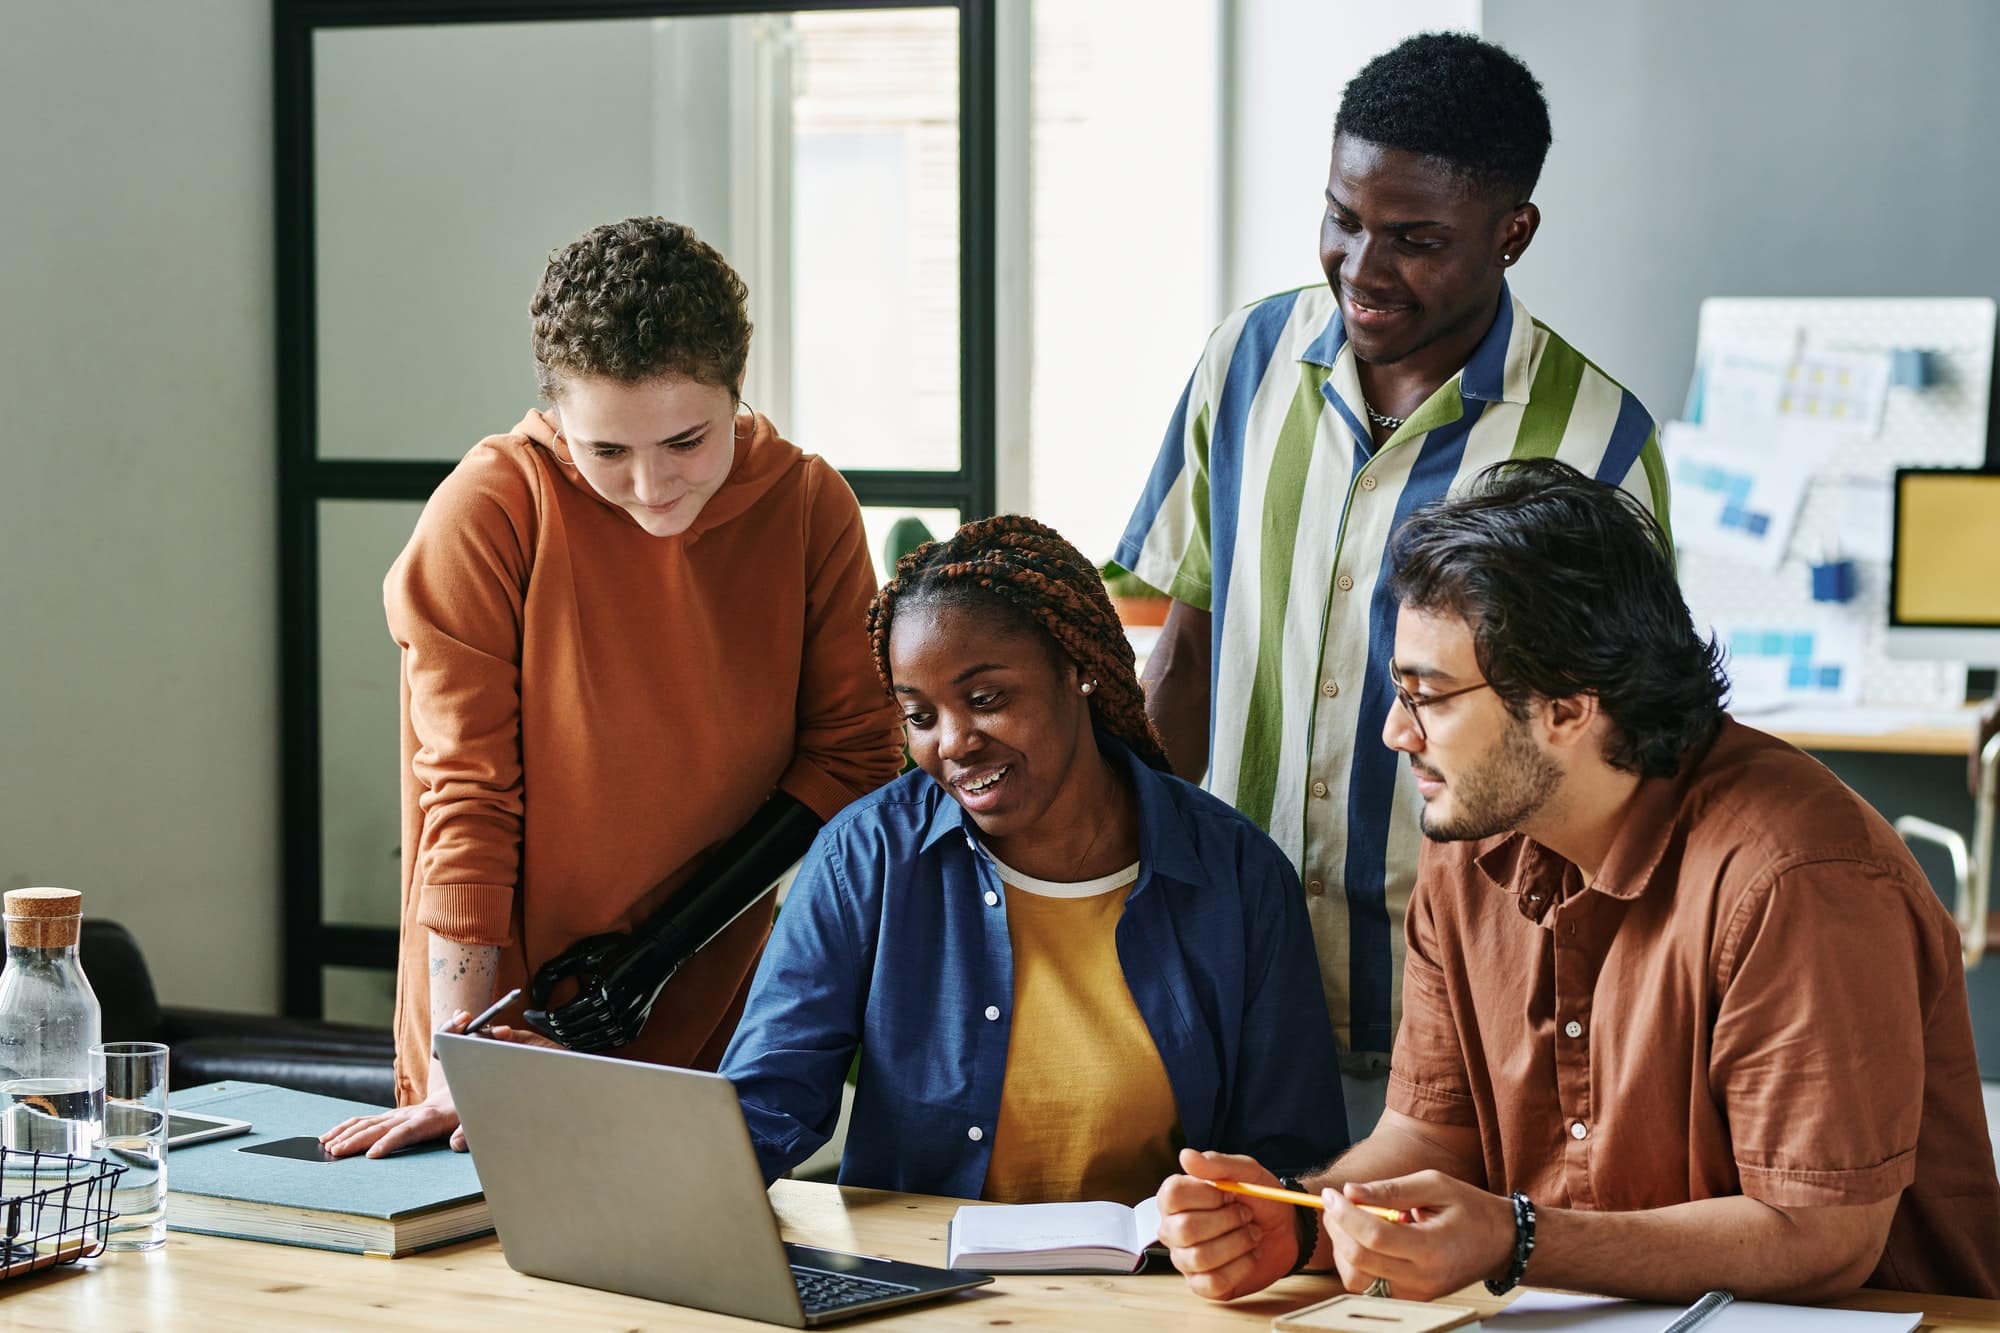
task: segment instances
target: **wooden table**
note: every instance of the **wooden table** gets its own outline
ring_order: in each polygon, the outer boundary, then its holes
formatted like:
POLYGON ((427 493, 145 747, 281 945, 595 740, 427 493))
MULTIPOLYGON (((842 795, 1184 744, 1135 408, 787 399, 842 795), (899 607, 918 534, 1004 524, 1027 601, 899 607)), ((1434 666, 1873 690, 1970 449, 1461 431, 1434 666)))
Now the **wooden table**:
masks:
MULTIPOLYGON (((172 1233, 165 1248, 152 1254, 110 1254, 67 1270, 9 1281, 0 1290, 0 1312, 17 1328, 114 1330, 345 1329, 368 1327, 415 1329, 760 1329, 763 1325, 519 1275, 508 1268, 492 1236, 397 1261, 172 1233)), ((1306 1276, 1289 1279, 1254 1297, 1222 1306, 1191 1295, 1177 1274, 1135 1276, 1006 1276, 982 1290, 839 1327, 899 1330, 1143 1329, 1147 1332, 1266 1329, 1272 1316, 1335 1294, 1329 1278, 1306 1276)), ((773 1188, 773 1200, 787 1239, 929 1263, 944 1260, 944 1229, 958 1201, 786 1181, 773 1188)), ((1841 1303, 1852 1308, 1925 1309, 1927 1330, 2000 1330, 2000 1302, 1867 1292, 1841 1303)), ((1489 1312, 1504 1304, 1476 1288, 1452 1300, 1489 1312)))

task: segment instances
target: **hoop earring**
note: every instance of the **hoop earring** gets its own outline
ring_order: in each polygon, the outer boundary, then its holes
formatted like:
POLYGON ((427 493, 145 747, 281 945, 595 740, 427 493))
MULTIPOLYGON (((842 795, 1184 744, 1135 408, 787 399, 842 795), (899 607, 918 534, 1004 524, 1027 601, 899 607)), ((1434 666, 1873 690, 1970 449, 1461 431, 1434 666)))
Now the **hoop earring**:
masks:
POLYGON ((569 447, 566 435, 559 429, 556 433, 554 442, 551 446, 551 451, 561 465, 575 467, 574 457, 565 453, 569 447))

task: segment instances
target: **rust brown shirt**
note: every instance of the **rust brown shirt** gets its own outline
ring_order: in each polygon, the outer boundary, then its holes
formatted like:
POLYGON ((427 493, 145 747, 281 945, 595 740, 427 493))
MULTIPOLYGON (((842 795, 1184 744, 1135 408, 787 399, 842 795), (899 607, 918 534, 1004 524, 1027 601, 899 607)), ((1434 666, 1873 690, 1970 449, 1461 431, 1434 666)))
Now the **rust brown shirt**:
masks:
POLYGON ((1677 778, 1643 781, 1596 880, 1521 834, 1425 847, 1408 919, 1404 1019, 1394 1051, 1388 1106, 1415 1118, 1478 1128, 1490 1190, 1521 1190, 1545 1206, 1634 1211, 1741 1193, 1783 1208, 1902 1199, 1870 1285, 1920 1292, 2000 1297, 2000 1194, 1985 1122, 1958 940, 1953 923, 1895 833, 1863 800, 1802 751, 1731 720, 1677 778))

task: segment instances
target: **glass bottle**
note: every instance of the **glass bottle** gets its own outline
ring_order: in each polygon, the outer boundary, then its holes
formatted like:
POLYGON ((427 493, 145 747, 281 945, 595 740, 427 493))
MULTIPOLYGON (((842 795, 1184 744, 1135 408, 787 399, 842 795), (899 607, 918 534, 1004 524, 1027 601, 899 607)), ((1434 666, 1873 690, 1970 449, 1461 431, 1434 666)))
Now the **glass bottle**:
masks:
POLYGON ((99 1135, 103 1114, 103 1085, 93 1079, 89 1050, 101 1041, 101 1008, 78 962, 82 894, 71 889, 25 888, 5 893, 6 963, 0 974, 0 1140, 8 1150, 90 1155, 99 1135))

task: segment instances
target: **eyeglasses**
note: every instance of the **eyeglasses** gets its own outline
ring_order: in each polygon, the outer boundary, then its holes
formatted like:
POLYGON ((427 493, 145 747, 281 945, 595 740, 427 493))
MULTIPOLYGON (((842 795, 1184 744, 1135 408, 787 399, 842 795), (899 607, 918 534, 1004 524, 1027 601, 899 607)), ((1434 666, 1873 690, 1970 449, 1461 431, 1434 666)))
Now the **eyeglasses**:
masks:
POLYGON ((1403 707, 1419 735, 1420 740, 1427 741, 1427 735, 1421 712, 1423 707, 1489 687, 1491 682, 1483 681, 1451 691, 1419 697, 1412 693, 1402 682, 1403 672, 1392 659, 1389 665, 1391 676, 1391 685, 1398 703, 1403 707))

